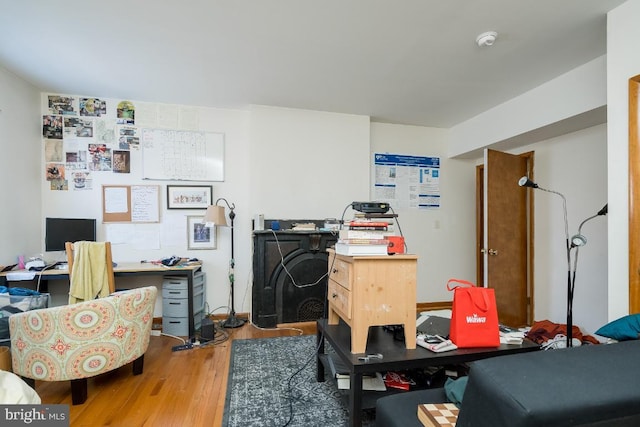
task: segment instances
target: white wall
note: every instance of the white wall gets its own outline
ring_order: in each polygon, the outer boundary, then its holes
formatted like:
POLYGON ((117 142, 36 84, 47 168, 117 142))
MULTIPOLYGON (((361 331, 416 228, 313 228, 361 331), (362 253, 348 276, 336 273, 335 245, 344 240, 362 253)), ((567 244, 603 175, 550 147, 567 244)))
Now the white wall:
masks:
MULTIPOLYGON (((513 150, 515 154, 534 150, 534 180, 541 187, 562 193, 566 197, 569 237, 576 234, 582 221, 598 212, 607 202, 607 158, 606 125, 601 125, 513 150)), ((566 323, 567 282, 566 241, 562 197, 538 190, 534 192, 535 204, 535 220, 534 279, 535 283, 534 320, 550 320, 557 323, 566 323)), ((600 216, 586 223, 580 232, 587 238, 587 245, 579 249, 573 308, 573 323, 591 334, 607 322, 607 224, 612 221, 605 216, 600 216)))
POLYGON ((451 301, 453 295, 445 289, 448 278, 459 278, 475 282, 475 165, 472 161, 451 159, 447 157, 448 130, 443 129, 376 123, 371 123, 371 153, 382 152, 420 156, 439 157, 441 161, 440 171, 441 205, 439 209, 426 210, 394 208, 406 239, 409 253, 418 254, 418 273, 417 302, 451 301))
MULTIPOLYGON (((131 240, 113 245, 114 261, 119 262, 158 259, 171 255, 194 257, 204 260, 203 269, 207 274, 207 299, 210 310, 223 309, 228 305, 228 265, 231 257, 229 228, 218 228, 218 246, 216 250, 186 251, 186 238, 175 240, 175 228, 180 229, 178 236, 186 236, 186 215, 202 215, 201 211, 166 210, 166 184, 211 184, 214 188, 214 200, 221 196, 236 205, 235 248, 236 310, 243 313, 250 310, 252 274, 251 221, 255 213, 264 213, 267 218, 315 218, 338 217, 351 200, 366 199, 369 188, 369 117, 271 107, 253 106, 249 111, 229 110, 196 107, 199 116, 200 130, 225 133, 225 181, 212 183, 142 180, 141 152, 131 150, 131 174, 93 172, 92 191, 52 191, 39 166, 37 181, 42 197, 42 216, 38 215, 37 221, 41 227, 46 216, 70 216, 98 218, 98 240, 108 239, 114 224, 101 224, 102 209, 101 184, 143 184, 160 186, 161 222, 156 224, 130 224, 131 240), (142 248, 135 241, 147 235, 160 235, 160 249, 142 248)), ((160 277, 119 278, 119 286, 135 286, 141 284, 160 285, 160 277)), ((115 106, 119 100, 106 99, 109 119, 114 118, 115 106)), ((52 288, 64 294, 65 283, 52 282, 52 288)), ((47 253, 48 260, 64 259, 64 253, 47 253)), ((41 111, 46 113, 48 94, 42 94, 41 111)), ((41 146, 40 127, 32 138, 41 146)), ((36 247, 43 248, 42 238, 39 229, 36 247)), ((44 161, 43 149, 36 152, 41 165, 44 161)), ((37 123, 42 112, 36 112, 37 123)))
MULTIPOLYGON (((250 233, 251 215, 245 207, 249 204, 249 181, 247 153, 249 149, 248 132, 249 113, 245 111, 196 107, 200 131, 223 132, 225 137, 225 182, 215 182, 143 180, 141 150, 131 149, 131 173, 92 172, 92 191, 74 191, 70 183, 68 191, 54 191, 44 178, 43 167, 38 167, 39 174, 38 179, 42 200, 42 213, 37 220, 43 228, 38 231, 38 247, 44 250, 44 217, 85 217, 98 219, 98 240, 112 240, 113 260, 119 263, 146 260, 156 260, 173 255, 203 259, 203 269, 207 274, 207 299, 210 311, 221 307, 218 313, 227 311, 229 286, 227 273, 230 257, 230 232, 228 228, 218 228, 218 245, 216 250, 187 250, 186 229, 187 215, 204 215, 204 210, 166 210, 166 184, 189 185, 213 185, 214 201, 219 197, 224 197, 237 206, 235 236, 236 267, 235 275, 239 288, 249 281, 251 271, 250 252, 250 233), (102 224, 102 184, 156 185, 160 186, 160 222, 149 224, 127 224, 127 238, 123 241, 114 241, 112 232, 123 224, 102 224), (149 243, 156 240, 159 235, 159 248, 149 243)), ((160 286, 162 277, 156 276, 133 278, 118 278, 118 287, 124 287, 151 284, 160 286)), ((120 99, 103 98, 107 103, 107 119, 115 122, 115 108, 120 99)), ((64 295, 68 284, 64 281, 52 282, 52 292, 64 295)), ((45 254, 48 261, 65 260, 64 252, 54 252, 45 254)), ((47 111, 48 94, 42 94, 41 104, 42 112, 36 113, 36 120, 47 111)), ((236 290, 236 310, 242 312, 241 295, 236 290)), ((41 131, 39 128, 34 142, 42 147, 41 131)), ((41 148, 36 156, 44 165, 44 154, 41 148)), ((156 305, 156 315, 161 315, 161 304, 156 305)), ((168 126, 159 119, 158 127, 168 126)), ((53 302, 64 303, 63 298, 53 302)), ((87 96, 87 94, 74 94, 74 96, 87 96)), ((172 106, 178 109, 183 106, 172 106)))
POLYGON ((481 157, 483 147, 502 149, 501 145, 521 145, 533 143, 594 125, 604 123, 604 117, 600 118, 600 114, 587 114, 606 105, 606 56, 601 56, 537 87, 451 128, 451 139, 449 147, 449 155, 453 157, 481 157))
POLYGON ((13 74, 0 66, 0 180, 0 198, 3 202, 0 211, 0 265, 16 264, 18 255, 35 256, 40 255, 41 217, 40 181, 41 165, 39 161, 42 148, 40 137, 41 131, 39 116, 39 90, 27 82, 13 74))
MULTIPOLYGON (((563 193, 566 197, 570 235, 577 232, 577 228, 583 219, 596 213, 607 201, 607 150, 606 124, 588 125, 592 121, 599 123, 600 114, 591 114, 606 105, 605 86, 605 69, 607 57, 603 56, 581 66, 452 128, 450 134, 449 154, 461 158, 479 158, 482 148, 502 149, 514 153, 535 151, 535 179, 540 186, 563 193)), ((567 279, 566 242, 561 198, 537 190, 535 198, 534 320, 550 320, 557 323, 566 323, 567 279)), ((589 238, 589 244, 580 250, 574 301, 573 323, 592 333, 609 319, 606 306, 607 296, 608 251, 604 243, 607 233, 605 226, 607 219, 598 218, 589 223, 583 231, 589 238)))
POLYGON ((640 18, 640 0, 630 0, 608 13, 608 35, 607 48, 608 52, 607 73, 608 117, 608 187, 610 207, 608 244, 609 248, 609 294, 608 315, 611 320, 628 314, 629 308, 628 214, 628 79, 640 74, 640 55, 638 55, 638 40, 640 40, 640 28, 637 23, 640 18))
POLYGON ((369 188, 369 118, 365 116, 261 106, 251 106, 251 146, 247 156, 251 158, 249 173, 251 177, 251 214, 263 213, 266 218, 295 219, 312 219, 339 218, 347 204, 367 197, 369 188))

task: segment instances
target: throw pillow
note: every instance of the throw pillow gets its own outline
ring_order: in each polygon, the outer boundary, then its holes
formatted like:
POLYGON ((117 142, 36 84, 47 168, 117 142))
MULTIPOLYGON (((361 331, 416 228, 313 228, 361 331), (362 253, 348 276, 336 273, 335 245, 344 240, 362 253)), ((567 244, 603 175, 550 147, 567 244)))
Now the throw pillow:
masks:
POLYGON ((445 391, 448 401, 455 404, 459 407, 462 403, 463 397, 466 387, 468 379, 467 375, 456 379, 448 378, 447 379, 444 386, 445 391))
POLYGON ((603 326, 595 332, 598 335, 614 339, 620 341, 638 339, 640 332, 640 314, 631 314, 633 315, 628 315, 613 321, 603 326))

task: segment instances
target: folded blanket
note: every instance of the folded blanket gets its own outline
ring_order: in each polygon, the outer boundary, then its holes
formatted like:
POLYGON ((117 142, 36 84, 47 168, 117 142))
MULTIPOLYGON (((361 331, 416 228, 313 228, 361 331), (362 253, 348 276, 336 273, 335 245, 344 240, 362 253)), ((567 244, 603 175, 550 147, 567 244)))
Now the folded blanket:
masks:
POLYGON ((109 295, 109 291, 105 242, 94 242, 80 241, 74 243, 74 256, 73 269, 71 273, 70 280, 69 302, 70 304, 93 299, 97 297, 104 297, 109 295))

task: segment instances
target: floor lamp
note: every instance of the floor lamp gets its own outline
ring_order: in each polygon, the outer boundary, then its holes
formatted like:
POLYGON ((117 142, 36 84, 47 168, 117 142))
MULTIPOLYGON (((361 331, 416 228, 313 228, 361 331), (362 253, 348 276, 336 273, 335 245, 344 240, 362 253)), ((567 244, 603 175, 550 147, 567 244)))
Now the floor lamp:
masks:
POLYGON ((558 195, 562 198, 563 202, 564 221, 566 244, 567 268, 567 317, 566 321, 567 337, 567 347, 572 347, 572 300, 573 296, 572 287, 571 260, 571 246, 569 241, 568 224, 566 203, 566 199, 564 195, 558 192, 540 187, 534 182, 525 176, 524 176, 518 181, 518 185, 522 187, 527 187, 540 190, 558 195))
POLYGON ((225 216, 225 207, 217 204, 223 201, 230 210, 229 214, 231 233, 231 256, 229 270, 229 274, 231 301, 230 313, 228 317, 221 325, 225 328, 235 328, 245 325, 245 320, 236 317, 234 298, 234 285, 235 281, 234 272, 235 263, 234 252, 234 234, 235 204, 230 204, 225 198, 219 198, 214 205, 208 207, 203 221, 209 227, 216 225, 226 227, 228 226, 225 216))
POLYGON ((608 203, 596 214, 584 220, 580 225, 578 229, 578 233, 569 240, 566 201, 565 197, 561 193, 540 187, 524 175, 518 182, 519 186, 537 189, 558 195, 563 198, 563 203, 566 243, 567 263, 568 267, 567 280, 567 301, 566 324, 567 331, 566 335, 567 339, 566 343, 566 347, 572 347, 572 322, 572 310, 578 254, 579 247, 584 246, 587 241, 585 236, 581 234, 582 228, 586 222, 598 216, 606 215, 608 211, 608 203), (575 248, 575 253, 573 267, 573 272, 571 265, 571 250, 575 248))
POLYGON ((571 305, 568 310, 568 316, 572 317, 572 306, 575 283, 575 279, 576 275, 579 250, 580 247, 586 245, 587 241, 586 237, 582 233, 582 228, 584 224, 593 219, 599 216, 607 215, 608 211, 608 203, 603 208, 594 215, 587 218, 581 223, 578 229, 578 233, 571 237, 571 244, 570 248, 575 250, 574 258, 573 263, 573 271, 570 295, 571 297, 571 305))

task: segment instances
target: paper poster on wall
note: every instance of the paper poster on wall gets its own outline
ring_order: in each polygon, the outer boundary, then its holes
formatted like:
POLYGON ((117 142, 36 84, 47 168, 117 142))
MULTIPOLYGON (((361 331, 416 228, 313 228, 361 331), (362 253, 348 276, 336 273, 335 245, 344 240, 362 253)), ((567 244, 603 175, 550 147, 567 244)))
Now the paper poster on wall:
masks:
POLYGON ((440 157, 430 157, 383 153, 374 153, 374 185, 373 196, 374 200, 387 202, 394 208, 436 209, 440 207, 440 157))
POLYGON ((103 185, 103 192, 102 196, 103 208, 103 222, 128 222, 141 223, 160 222, 159 186, 153 185, 103 185))

